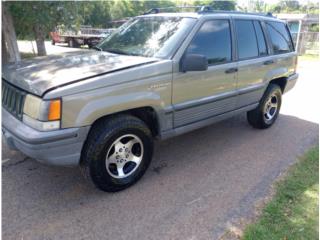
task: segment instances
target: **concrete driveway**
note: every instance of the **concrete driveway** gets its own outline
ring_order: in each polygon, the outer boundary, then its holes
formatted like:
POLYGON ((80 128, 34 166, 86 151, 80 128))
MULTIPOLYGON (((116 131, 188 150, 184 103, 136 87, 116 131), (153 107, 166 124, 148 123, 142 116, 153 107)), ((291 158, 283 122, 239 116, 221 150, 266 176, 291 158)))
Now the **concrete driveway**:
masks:
POLYGON ((301 76, 295 89, 284 97, 281 115, 273 127, 267 130, 255 130, 246 123, 245 113, 229 120, 156 144, 155 154, 152 164, 144 177, 137 184, 125 191, 113 194, 104 193, 97 190, 83 179, 78 169, 51 167, 43 165, 17 152, 10 152, 3 143, 2 184, 2 229, 3 239, 129 239, 218 239, 228 225, 240 218, 253 215, 255 202, 268 194, 272 182, 307 149, 318 142, 317 90, 316 83, 319 75, 318 62, 303 63, 300 69, 301 76))
MULTIPOLYGON (((79 48, 74 48, 68 47, 68 45, 63 43, 61 44, 52 45, 51 42, 52 41, 45 41, 45 45, 47 54, 49 55, 53 55, 60 54, 68 52, 74 52, 80 50, 79 48)), ((25 53, 37 53, 37 51, 36 42, 34 41, 19 40, 18 43, 18 47, 20 52, 25 53)))

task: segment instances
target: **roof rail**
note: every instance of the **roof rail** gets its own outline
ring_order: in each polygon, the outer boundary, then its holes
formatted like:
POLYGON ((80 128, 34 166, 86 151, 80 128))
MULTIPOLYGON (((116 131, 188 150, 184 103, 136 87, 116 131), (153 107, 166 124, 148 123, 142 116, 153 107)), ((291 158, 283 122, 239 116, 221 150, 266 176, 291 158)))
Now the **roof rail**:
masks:
POLYGON ((275 16, 273 16, 271 12, 265 13, 259 13, 247 12, 235 11, 215 10, 210 6, 204 5, 200 6, 177 6, 169 7, 157 8, 153 8, 144 13, 144 15, 151 14, 156 14, 162 12, 166 12, 167 10, 182 9, 195 9, 195 12, 200 13, 198 14, 214 13, 236 14, 251 15, 263 16, 267 17, 271 17, 275 18, 275 16))
POLYGON ((195 9, 196 12, 198 8, 199 9, 200 9, 204 6, 172 6, 174 7, 169 7, 157 8, 153 8, 144 13, 144 15, 149 14, 156 14, 162 12, 166 12, 166 10, 183 9, 195 9))
POLYGON ((235 14, 252 15, 262 16, 269 17, 274 17, 271 12, 265 13, 246 12, 236 11, 231 11, 219 10, 215 10, 210 6, 203 6, 198 12, 199 14, 206 13, 218 13, 235 14))

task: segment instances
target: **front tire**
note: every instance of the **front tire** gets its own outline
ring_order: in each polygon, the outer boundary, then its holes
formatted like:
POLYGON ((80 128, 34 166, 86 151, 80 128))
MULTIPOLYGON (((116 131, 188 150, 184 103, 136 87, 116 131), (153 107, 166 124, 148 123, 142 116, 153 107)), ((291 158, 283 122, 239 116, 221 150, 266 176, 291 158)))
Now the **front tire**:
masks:
POLYGON ((82 151, 81 164, 82 172, 93 181, 96 187, 107 192, 114 192, 123 190, 134 184, 143 176, 151 161, 153 152, 153 141, 151 133, 149 129, 144 122, 137 118, 129 115, 122 115, 115 117, 107 118, 96 123, 90 133, 82 151))
POLYGON ((264 94, 257 108, 251 111, 247 112, 247 119, 250 125, 258 129, 264 129, 268 128, 272 126, 276 120, 279 114, 280 109, 282 100, 282 92, 279 86, 274 84, 270 84, 264 94))

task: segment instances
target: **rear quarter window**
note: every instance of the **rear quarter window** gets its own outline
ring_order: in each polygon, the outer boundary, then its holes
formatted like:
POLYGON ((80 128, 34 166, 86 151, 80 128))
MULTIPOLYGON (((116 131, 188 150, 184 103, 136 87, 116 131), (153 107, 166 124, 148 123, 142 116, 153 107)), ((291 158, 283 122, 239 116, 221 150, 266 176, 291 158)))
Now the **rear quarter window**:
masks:
POLYGON ((285 53, 293 51, 293 47, 290 35, 284 23, 279 22, 267 21, 266 24, 267 30, 269 34, 271 41, 274 54, 278 54, 285 53))

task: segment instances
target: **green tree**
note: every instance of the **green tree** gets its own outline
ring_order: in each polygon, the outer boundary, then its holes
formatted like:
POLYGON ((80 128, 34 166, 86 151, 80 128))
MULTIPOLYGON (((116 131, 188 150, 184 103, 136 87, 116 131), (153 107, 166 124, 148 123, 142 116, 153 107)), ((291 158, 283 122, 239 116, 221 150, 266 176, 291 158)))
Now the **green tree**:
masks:
POLYGON ((294 0, 289 0, 291 1, 280 1, 279 4, 281 7, 281 11, 284 12, 290 13, 291 12, 299 12, 299 8, 300 6, 298 1, 294 0))
POLYGON ((158 6, 158 8, 173 7, 174 7, 178 5, 173 1, 159 0, 157 1, 143 1, 143 6, 142 4, 144 11, 144 12, 148 10, 153 8, 157 8, 158 6))
POLYGON ((123 18, 130 17, 143 14, 144 13, 151 9, 156 8, 174 7, 177 4, 173 1, 163 0, 152 1, 148 0, 133 1, 127 0, 117 0, 119 1, 115 1, 111 2, 113 3, 111 7, 110 8, 110 13, 113 20, 121 19, 123 18))
POLYGON ((274 13, 296 13, 315 14, 319 14, 319 3, 312 2, 308 1, 307 2, 291 1, 279 1, 278 3, 274 4, 266 4, 266 11, 268 11, 274 13))
POLYGON ((77 22, 82 25, 90 25, 94 27, 99 27, 103 28, 107 26, 108 23, 111 19, 110 9, 112 5, 112 2, 108 1, 94 1, 90 2, 86 1, 80 1, 82 2, 77 2, 75 3, 76 7, 77 11, 76 9, 77 22))
POLYGON ((262 0, 257 0, 256 2, 255 0, 254 11, 259 12, 264 12, 265 10, 266 3, 262 0))
POLYGON ((211 5, 214 10, 221 10, 230 11, 234 11, 236 7, 236 2, 232 0, 226 1, 225 1, 216 0, 212 1, 210 5, 211 5))
POLYGON ((132 11, 131 6, 131 1, 129 0, 120 0, 118 1, 114 1, 110 7, 110 12, 112 20, 113 19, 120 19, 126 17, 131 16, 132 11))
POLYGON ((30 1, 26 2, 5 2, 8 6, 13 17, 14 24, 17 32, 18 36, 27 37, 32 37, 35 39, 39 56, 46 55, 46 51, 44 42, 49 33, 54 27, 60 23, 68 24, 66 23, 74 24, 77 20, 76 12, 77 8, 75 8, 74 2, 46 1, 30 1))
POLYGON ((212 2, 212 0, 196 0, 195 2, 190 5, 199 6, 211 6, 212 2))
POLYGON ((233 0, 197 0, 194 3, 194 5, 201 6, 211 6, 213 10, 231 11, 234 11, 236 8, 236 2, 233 0))
POLYGON ((317 2, 311 2, 307 1, 307 3, 302 5, 300 8, 303 13, 318 15, 319 13, 319 2, 315 3, 317 2))

